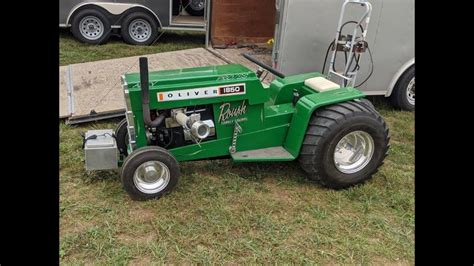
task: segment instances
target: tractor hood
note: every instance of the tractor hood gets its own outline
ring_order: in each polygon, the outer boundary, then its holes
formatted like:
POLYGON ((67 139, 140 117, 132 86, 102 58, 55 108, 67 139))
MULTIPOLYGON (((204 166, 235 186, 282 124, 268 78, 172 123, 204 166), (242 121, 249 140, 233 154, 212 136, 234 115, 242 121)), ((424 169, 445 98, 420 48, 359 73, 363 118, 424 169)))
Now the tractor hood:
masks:
MULTIPOLYGON (((269 89, 265 90, 254 72, 244 66, 237 64, 228 64, 224 65, 190 68, 171 70, 154 71, 149 73, 150 107, 159 109, 173 107, 181 103, 186 105, 214 103, 219 102, 239 100, 248 100, 248 104, 256 104, 263 103, 268 100, 269 89)), ((131 73, 124 75, 123 80, 125 88, 129 90, 130 95, 136 94, 140 93, 140 73, 131 73)))
MULTIPOLYGON (((150 89, 155 88, 159 90, 162 90, 170 85, 174 86, 179 85, 193 83, 214 83, 221 81, 242 80, 253 79, 252 78, 256 79, 256 74, 244 66, 237 64, 227 64, 229 65, 224 65, 200 67, 158 71, 150 72, 149 77, 150 89)), ((128 85, 129 89, 140 89, 140 77, 139 73, 131 73, 125 75, 125 79, 128 85)))

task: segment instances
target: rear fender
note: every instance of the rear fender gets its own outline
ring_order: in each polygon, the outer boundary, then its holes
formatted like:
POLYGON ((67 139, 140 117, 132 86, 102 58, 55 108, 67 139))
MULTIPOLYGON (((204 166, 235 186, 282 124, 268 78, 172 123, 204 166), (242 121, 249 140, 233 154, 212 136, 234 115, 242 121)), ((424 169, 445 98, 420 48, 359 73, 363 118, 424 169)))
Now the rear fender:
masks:
POLYGON ((310 94, 303 97, 297 102, 290 126, 284 145, 285 149, 292 154, 295 158, 298 157, 299 153, 309 122, 314 111, 320 107, 338 103, 360 98, 365 96, 362 92, 356 89, 346 87, 318 93, 310 94))

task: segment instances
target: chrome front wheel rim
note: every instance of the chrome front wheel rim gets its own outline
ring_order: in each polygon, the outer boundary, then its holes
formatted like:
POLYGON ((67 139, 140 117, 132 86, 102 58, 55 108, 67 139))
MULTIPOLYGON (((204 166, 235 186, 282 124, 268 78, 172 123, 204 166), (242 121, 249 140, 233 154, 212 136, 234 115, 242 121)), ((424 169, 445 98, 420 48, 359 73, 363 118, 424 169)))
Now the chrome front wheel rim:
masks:
POLYGON ((334 153, 334 162, 337 169, 341 172, 347 174, 351 174, 357 172, 361 170, 371 161, 374 151, 374 141, 371 135, 364 131, 353 131, 343 137, 337 144, 334 153))
POLYGON ((146 194, 154 194, 163 191, 167 186, 170 180, 170 171, 168 167, 164 163, 157 161, 148 161, 138 166, 134 173, 133 180, 136 188, 140 191, 146 194))
POLYGON ((100 38, 103 35, 104 31, 104 26, 101 20, 98 18, 94 16, 87 16, 83 18, 82 18, 79 24, 80 30, 81 35, 85 38, 89 40, 96 40, 100 38))

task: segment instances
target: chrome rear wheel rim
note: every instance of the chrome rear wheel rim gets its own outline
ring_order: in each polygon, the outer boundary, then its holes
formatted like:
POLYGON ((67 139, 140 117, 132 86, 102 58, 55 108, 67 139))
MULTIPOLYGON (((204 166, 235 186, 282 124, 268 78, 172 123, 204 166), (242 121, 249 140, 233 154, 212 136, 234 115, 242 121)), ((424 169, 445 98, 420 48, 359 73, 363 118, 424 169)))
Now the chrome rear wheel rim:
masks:
POLYGON ((374 151, 374 141, 371 135, 364 131, 353 131, 343 137, 337 144, 334 151, 334 162, 337 169, 341 172, 346 174, 350 174, 355 173, 361 170, 371 161, 374 151))

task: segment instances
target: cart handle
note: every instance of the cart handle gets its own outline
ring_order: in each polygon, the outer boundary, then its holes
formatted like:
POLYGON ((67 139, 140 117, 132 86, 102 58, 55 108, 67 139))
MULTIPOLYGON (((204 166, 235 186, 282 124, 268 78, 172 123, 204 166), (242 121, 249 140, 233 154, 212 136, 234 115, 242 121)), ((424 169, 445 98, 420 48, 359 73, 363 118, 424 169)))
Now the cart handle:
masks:
POLYGON ((253 57, 248 54, 243 53, 242 55, 247 59, 252 62, 265 69, 275 75, 281 78, 285 78, 285 75, 282 73, 271 67, 267 65, 262 62, 259 61, 253 57))

